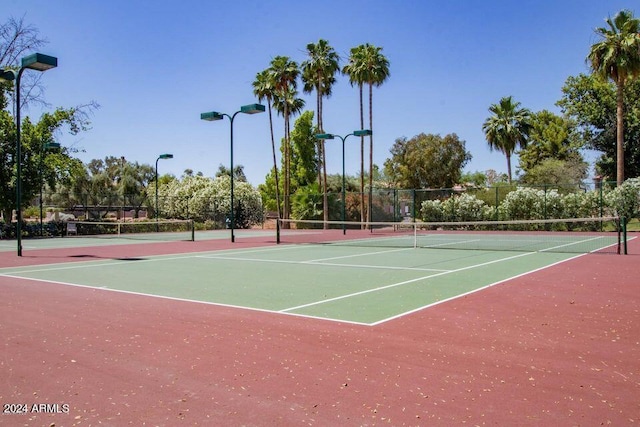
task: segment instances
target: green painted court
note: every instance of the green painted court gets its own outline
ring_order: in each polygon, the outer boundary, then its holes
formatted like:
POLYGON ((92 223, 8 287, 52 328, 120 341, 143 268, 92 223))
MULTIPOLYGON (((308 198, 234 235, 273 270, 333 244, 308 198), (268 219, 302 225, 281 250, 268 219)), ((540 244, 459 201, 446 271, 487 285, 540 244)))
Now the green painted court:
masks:
POLYGON ((0 276, 38 280, 56 286, 60 284, 131 293, 133 299, 142 295, 213 304, 368 325, 375 325, 569 259, 580 255, 566 253, 396 248, 325 245, 275 245, 267 247, 160 256, 76 262, 60 264, 0 269, 0 276))

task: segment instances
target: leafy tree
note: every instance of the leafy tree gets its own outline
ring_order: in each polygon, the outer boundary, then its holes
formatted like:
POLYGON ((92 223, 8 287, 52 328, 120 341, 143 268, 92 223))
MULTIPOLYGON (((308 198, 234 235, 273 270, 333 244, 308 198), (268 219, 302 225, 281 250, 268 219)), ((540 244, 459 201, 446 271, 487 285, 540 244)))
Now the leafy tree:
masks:
POLYGON ((455 133, 446 135, 443 139, 440 135, 426 134, 422 133, 408 140, 406 137, 398 138, 390 150, 392 157, 384 162, 385 174, 391 178, 397 187, 409 189, 420 188, 450 188, 460 181, 462 168, 471 160, 471 155, 465 148, 465 142, 459 139, 455 133))
POLYGON ((575 130, 575 123, 566 118, 557 115, 547 110, 544 110, 531 115, 531 128, 527 145, 519 151, 519 167, 525 172, 545 160, 550 158, 561 160, 567 160, 575 158, 583 159, 579 151, 583 141, 577 137, 575 130))
POLYGON ((305 111, 295 122, 293 130, 291 133, 291 175, 292 179, 291 186, 291 191, 294 192, 299 188, 307 186, 313 183, 318 169, 318 160, 315 149, 316 143, 315 135, 317 131, 313 125, 313 119, 314 115, 313 111, 305 111))
MULTIPOLYGON (((244 165, 235 165, 234 168, 234 180, 241 182, 247 182, 246 176, 244 172, 244 165)), ((215 175, 216 177, 227 176, 231 176, 231 174, 228 167, 224 166, 225 165, 220 164, 218 170, 215 175)))
POLYGON ((280 188, 278 188, 275 177, 277 174, 277 168, 273 168, 266 176, 264 182, 258 185, 258 190, 261 196, 263 205, 267 212, 275 212, 279 214, 279 200, 277 195, 281 193, 282 182, 279 182, 280 188))
POLYGON ((155 177, 155 169, 152 165, 127 162, 124 167, 123 172, 123 178, 120 187, 120 191, 122 195, 122 199, 125 205, 133 207, 134 213, 134 217, 138 219, 139 212, 144 205, 151 205, 150 200, 147 196, 147 190, 150 184, 154 183, 155 177))
MULTIPOLYGON (((339 56, 326 40, 320 39, 317 44, 311 43, 307 44, 307 53, 310 58, 302 63, 302 80, 304 84, 303 92, 310 93, 314 90, 316 91, 317 109, 317 128, 319 133, 324 133, 323 120, 323 104, 322 99, 331 95, 332 86, 334 85, 336 80, 335 75, 340 70, 339 65, 339 56)), ((329 215, 327 194, 325 140, 317 140, 318 154, 318 164, 323 167, 317 167, 318 178, 318 182, 322 189, 323 197, 323 218, 325 222, 328 221, 329 215)))
POLYGON ((531 128, 530 119, 531 114, 529 110, 524 108, 520 108, 520 102, 514 102, 511 96, 507 97, 503 97, 498 104, 492 104, 489 109, 492 114, 484 123, 482 127, 491 150, 497 149, 505 154, 507 161, 508 180, 510 184, 512 179, 511 156, 518 146, 525 147, 527 144, 529 133, 531 128))
MULTIPOLYGON (((43 149, 46 143, 54 141, 56 135, 65 130, 74 135, 88 129, 90 124, 89 116, 98 106, 95 102, 70 108, 57 108, 52 112, 43 114, 36 123, 29 117, 22 117, 21 129, 22 201, 28 204, 39 192, 44 183, 54 190, 57 186, 70 185, 77 170, 81 170, 80 162, 70 156, 75 152, 71 148, 63 147, 55 153, 43 149)), ((0 81, 0 211, 6 220, 10 220, 12 210, 16 204, 16 123, 10 112, 15 113, 14 82, 0 81)), ((9 18, 5 23, 0 25, 0 68, 18 69, 21 57, 46 44, 46 39, 42 38, 36 28, 25 23, 23 19, 9 18)), ((21 80, 21 110, 32 104, 48 105, 44 98, 44 87, 40 84, 41 73, 24 73, 21 80)))
POLYGON ((85 166, 81 173, 76 174, 75 178, 71 184, 69 190, 69 205, 76 205, 83 206, 89 218, 102 218, 117 205, 119 200, 122 200, 117 183, 121 180, 122 172, 122 159, 110 156, 103 160, 99 159, 93 159, 85 166))
POLYGON ((625 172, 624 167, 624 88, 627 82, 640 75, 640 20, 635 18, 630 10, 621 10, 612 20, 610 17, 606 19, 607 27, 600 27, 596 29, 596 34, 601 37, 600 41, 591 46, 587 59, 593 71, 605 78, 611 79, 617 87, 616 98, 616 177, 618 186, 623 184, 625 172))
POLYGON ((586 178, 588 165, 584 160, 579 150, 581 143, 581 139, 577 137, 574 123, 567 119, 556 115, 546 110, 531 115, 531 129, 527 146, 519 151, 520 169, 524 172, 519 181, 529 184, 577 184, 586 178))
POLYGON ((546 158, 531 168, 521 177, 520 182, 524 184, 538 185, 547 184, 564 187, 573 187, 580 184, 586 178, 588 165, 587 163, 576 157, 566 160, 562 160, 555 158, 546 158))
MULTIPOLYGON (((293 194, 299 189, 313 184, 318 167, 317 162, 318 161, 315 150, 315 136, 316 131, 313 125, 313 119, 314 113, 311 111, 305 111, 296 121, 290 138, 291 142, 290 151, 290 164, 291 172, 290 193, 293 194)), ((277 207, 276 202, 276 184, 275 177, 278 170, 272 169, 266 177, 264 183, 258 186, 264 204, 267 210, 275 211, 277 207)), ((281 150, 284 154, 285 142, 283 138, 281 150)))
MULTIPOLYGON (((615 84, 607 81, 597 74, 586 75, 581 74, 567 79, 562 89, 563 93, 562 99, 557 103, 565 114, 572 118, 577 124, 577 131, 584 146, 602 152, 596 163, 596 170, 599 175, 612 178, 616 176, 617 130, 617 115, 616 94, 617 90, 615 84)), ((625 175, 631 177, 640 176, 640 144, 636 143, 640 140, 640 78, 626 83, 624 89, 624 161, 625 175)))
MULTIPOLYGON (((58 184, 67 184, 73 179, 74 171, 78 169, 77 163, 70 155, 71 150, 65 147, 54 153, 42 149, 45 144, 54 140, 54 135, 66 127, 69 133, 76 134, 88 128, 89 124, 85 111, 78 108, 67 109, 59 108, 52 113, 44 113, 38 122, 34 123, 27 116, 23 121, 21 127, 22 161, 22 203, 29 203, 39 192, 44 181, 51 189, 55 189, 58 184)), ((16 204, 15 176, 16 132, 15 120, 5 111, 0 111, 0 156, 3 160, 0 164, 0 208, 5 219, 10 219, 12 210, 16 204)))
POLYGON ((487 186, 487 176, 485 172, 477 171, 471 172, 463 173, 460 178, 460 184, 470 184, 474 187, 478 187, 478 188, 487 186))

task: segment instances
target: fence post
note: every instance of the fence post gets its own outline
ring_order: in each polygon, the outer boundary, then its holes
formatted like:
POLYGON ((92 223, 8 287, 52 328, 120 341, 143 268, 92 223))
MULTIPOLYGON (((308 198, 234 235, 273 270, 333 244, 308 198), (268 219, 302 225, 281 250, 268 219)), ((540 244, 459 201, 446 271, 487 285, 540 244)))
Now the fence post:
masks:
POLYGON ((412 189, 412 221, 415 222, 416 220, 416 189, 412 189))
POLYGON ((499 219, 499 208, 498 210, 499 204, 499 187, 497 186, 495 186, 495 220, 498 221, 499 219))

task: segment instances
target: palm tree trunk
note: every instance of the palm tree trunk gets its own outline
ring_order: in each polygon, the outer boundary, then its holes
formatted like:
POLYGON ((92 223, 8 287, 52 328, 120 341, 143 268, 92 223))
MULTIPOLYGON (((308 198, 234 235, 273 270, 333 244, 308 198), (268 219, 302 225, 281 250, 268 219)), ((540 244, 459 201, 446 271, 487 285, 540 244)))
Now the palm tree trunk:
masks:
POLYGON ((277 211, 278 221, 281 219, 279 191, 279 185, 278 168, 276 154, 274 134, 272 115, 271 101, 269 98, 268 100, 269 116, 270 128, 273 162, 274 166, 275 188, 276 205, 277 211))
MULTIPOLYGON (((284 163, 284 184, 283 193, 284 191, 283 200, 284 200, 283 207, 283 219, 289 219, 290 215, 290 208, 289 210, 290 202, 290 157, 288 127, 288 120, 289 122, 288 111, 285 104, 284 111, 284 140, 285 138, 284 154, 285 158, 284 163)), ((285 223, 285 228, 289 228, 289 224, 285 223)))
POLYGON ((508 176, 508 183, 511 184, 512 180, 511 160, 511 153, 507 152, 506 153, 507 164, 508 176))
MULTIPOLYGON (((369 135, 370 142, 369 165, 369 191, 368 210, 367 217, 369 222, 373 221, 372 220, 372 207, 373 203, 372 199, 373 193, 373 186, 372 188, 373 180, 373 134, 369 135)), ((372 118, 372 88, 373 86, 370 82, 369 87, 369 130, 373 131, 372 118)))
MULTIPOLYGON (((317 140, 317 148, 318 168, 317 172, 318 180, 318 184, 319 188, 322 188, 322 168, 321 168, 323 161, 323 140, 317 140)), ((323 133, 322 119, 321 106, 321 97, 319 91, 319 87, 316 87, 317 97, 317 121, 318 129, 319 133, 323 133)))
POLYGON ((620 186, 624 181, 624 102, 623 91, 624 85, 622 81, 619 81, 617 87, 617 105, 616 118, 617 122, 616 155, 616 165, 617 185, 620 186))
MULTIPOLYGON (((365 209, 364 186, 364 136, 361 136, 361 157, 360 186, 360 216, 361 222, 365 222, 365 209)), ((360 129, 364 129, 363 95, 363 85, 359 83, 360 107, 360 129)), ((364 228, 363 224, 360 228, 364 228)))
MULTIPOLYGON (((323 219, 324 223, 323 228, 328 230, 329 210, 328 202, 327 183, 326 160, 325 144, 325 140, 319 140, 321 152, 321 156, 320 160, 322 165, 322 182, 321 187, 323 194, 323 219)), ((324 133, 323 127, 322 110, 323 108, 322 97, 320 93, 320 87, 318 87, 318 130, 322 133, 324 133)), ((318 168, 319 172, 320 174, 320 168, 318 168)))

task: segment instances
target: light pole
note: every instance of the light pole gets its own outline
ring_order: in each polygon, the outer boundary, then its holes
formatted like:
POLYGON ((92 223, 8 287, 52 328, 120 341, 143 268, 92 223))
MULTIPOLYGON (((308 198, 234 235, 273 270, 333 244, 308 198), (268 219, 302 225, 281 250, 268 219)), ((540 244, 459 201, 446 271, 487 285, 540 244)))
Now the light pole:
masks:
POLYGON ((16 167, 16 206, 17 226, 16 230, 17 242, 17 255, 22 257, 22 248, 21 235, 22 229, 21 224, 22 220, 21 199, 22 193, 21 176, 22 164, 21 141, 20 94, 20 82, 22 74, 26 69, 30 69, 38 71, 45 71, 49 69, 57 67, 57 58, 39 53, 38 53, 21 58, 21 66, 17 71, 4 69, 0 70, 0 79, 7 80, 15 80, 16 94, 16 167))
POLYGON ((342 224, 343 234, 346 234, 346 192, 345 169, 345 140, 350 136, 365 136, 372 135, 372 131, 367 129, 362 130, 357 130, 352 133, 347 135, 343 137, 339 135, 327 133, 320 134, 316 134, 314 138, 325 140, 330 139, 334 139, 334 137, 340 138, 342 142, 342 224))
POLYGON ((40 194, 39 199, 40 203, 40 237, 43 237, 43 187, 44 183, 43 172, 44 164, 43 166, 44 156, 44 152, 51 149, 56 149, 60 148, 60 144, 52 141, 43 142, 42 146, 40 158, 40 194))
POLYGON ((159 230, 158 223, 159 216, 158 193, 158 161, 161 159, 173 159, 173 154, 160 154, 156 160, 155 165, 155 206, 156 228, 156 232, 160 231, 159 230))
POLYGON ((242 106, 240 110, 231 115, 214 111, 212 112, 201 113, 201 120, 214 121, 221 120, 225 116, 230 119, 230 172, 231 176, 230 199, 230 216, 231 242, 235 242, 234 230, 235 226, 234 217, 234 174, 233 151, 233 123, 235 118, 238 113, 253 114, 265 112, 265 106, 261 104, 251 104, 242 106))

